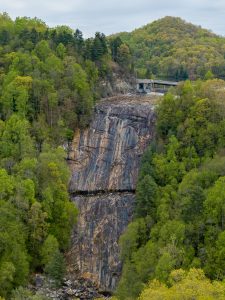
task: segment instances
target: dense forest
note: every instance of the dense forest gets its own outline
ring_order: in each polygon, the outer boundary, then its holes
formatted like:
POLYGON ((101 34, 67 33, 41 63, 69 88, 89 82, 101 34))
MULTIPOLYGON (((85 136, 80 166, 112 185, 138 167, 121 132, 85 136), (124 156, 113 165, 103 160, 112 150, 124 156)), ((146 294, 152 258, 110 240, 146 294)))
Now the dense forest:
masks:
MULTIPOLYGON (((50 29, 42 20, 23 17, 13 20, 4 12, 0 17, 0 298, 18 300, 23 299, 44 300, 43 296, 33 295, 25 287, 35 272, 43 272, 60 285, 66 269, 64 253, 69 247, 71 230, 76 221, 78 211, 70 201, 67 187, 70 176, 66 161, 74 130, 88 126, 95 102, 106 94, 107 83, 113 85, 114 76, 136 74, 142 77, 154 77, 180 80, 201 78, 206 80, 192 82, 188 80, 166 95, 157 107, 157 130, 156 139, 144 156, 138 182, 135 218, 121 238, 121 254, 124 265, 122 277, 117 292, 118 299, 153 299, 158 295, 169 300, 179 288, 197 297, 204 292, 208 299, 223 299, 225 287, 223 281, 225 277, 225 189, 225 160, 224 156, 225 136, 225 81, 216 78, 225 78, 225 39, 177 18, 166 17, 131 33, 123 33, 108 37, 98 31, 93 38, 84 39, 80 30, 73 30, 65 25, 50 29), (190 281, 193 289, 189 290, 190 281)), ((180 293, 177 299, 183 299, 180 293)))
POLYGON ((225 38, 216 35, 209 31, 186 22, 179 18, 171 17, 166 17, 149 24, 130 33, 122 33, 114 35, 110 38, 127 44, 130 48, 134 61, 134 66, 137 72, 137 77, 146 78, 153 77, 164 79, 178 80, 178 81, 187 79, 194 80, 198 78, 212 77, 213 76, 224 79, 225 77, 225 38))
POLYGON ((214 79, 206 81, 185 82, 176 89, 167 94, 159 104, 157 108, 157 129, 156 140, 147 151, 143 159, 136 192, 136 205, 135 218, 121 238, 120 242, 122 259, 124 263, 123 272, 117 293, 119 299, 136 299, 147 283, 150 281, 140 296, 140 300, 157 299, 224 299, 225 295, 225 250, 225 158, 224 154, 225 140, 225 84, 223 80, 214 79))
MULTIPOLYGON (((112 81, 113 68, 115 64, 111 57, 110 48, 104 35, 97 32, 94 38, 84 40, 82 34, 79 30, 74 31, 66 26, 61 26, 54 28, 49 28, 40 19, 18 18, 14 21, 4 12, 0 17, 0 296, 15 299, 30 299, 31 295, 25 290, 16 288, 24 285, 28 282, 30 274, 36 271, 43 271, 60 284, 65 270, 63 253, 69 246, 71 229, 76 221, 77 209, 70 201, 67 189, 70 173, 66 163, 67 151, 75 130, 87 126, 94 104, 102 95, 104 82, 112 81)), ((122 52, 119 56, 122 65, 124 56, 122 52)), ((117 69, 121 67, 117 63, 117 69)))

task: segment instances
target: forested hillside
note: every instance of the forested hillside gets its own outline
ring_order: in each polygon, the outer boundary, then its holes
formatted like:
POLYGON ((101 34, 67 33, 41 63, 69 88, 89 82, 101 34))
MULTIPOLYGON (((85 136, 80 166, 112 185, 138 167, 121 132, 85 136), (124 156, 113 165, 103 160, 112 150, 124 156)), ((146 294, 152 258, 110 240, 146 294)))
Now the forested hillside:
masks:
MULTIPOLYGON (((102 82, 110 82, 112 78, 112 69, 115 64, 112 60, 104 34, 97 33, 93 39, 84 40, 79 30, 74 31, 66 26, 61 26, 54 28, 49 28, 40 19, 18 18, 14 21, 5 13, 0 15, 0 295, 9 300, 12 290, 27 283, 32 272, 43 271, 59 284, 64 275, 65 265, 62 253, 67 249, 70 241, 70 232, 76 220, 77 210, 74 205, 70 202, 67 187, 70 175, 66 162, 67 151, 74 132, 78 128, 84 128, 89 122, 93 106, 102 93, 102 82)), ((14 291, 15 299, 28 299, 29 294, 19 295, 24 291, 14 291)))
POLYGON ((224 299, 225 295, 224 281, 212 283, 204 277, 204 273, 211 280, 225 280, 225 155, 224 151, 225 143, 225 81, 215 79, 207 81, 186 82, 182 84, 175 90, 165 96, 157 108, 157 134, 155 142, 148 150, 143 159, 136 192, 136 213, 135 218, 121 238, 121 253, 124 264, 122 277, 117 292, 119 299, 136 299, 148 281, 152 281, 142 294, 140 299, 174 299, 176 294, 176 299, 224 299), (185 272, 194 267, 189 273, 185 272))
POLYGON ((214 76, 221 78, 225 78, 225 38, 216 35, 207 30, 201 28, 186 22, 179 18, 169 17, 155 21, 141 28, 137 29, 130 33, 121 33, 111 37, 112 41, 116 38, 117 44, 120 40, 130 47, 134 61, 134 66, 137 71, 138 77, 146 78, 153 77, 164 79, 180 80, 202 78, 214 76))
MULTIPOLYGON (((66 161, 74 132, 88 126, 95 102, 107 93, 108 86, 113 87, 114 79, 134 73, 141 77, 153 77, 179 80, 204 78, 205 81, 185 81, 164 97, 157 107, 157 130, 155 140, 144 156, 136 193, 136 205, 135 218, 121 238, 121 254, 124 265, 122 277, 117 292, 118 299, 153 299, 158 296, 164 299, 170 299, 178 289, 186 290, 192 286, 186 293, 193 297, 204 294, 211 299, 224 299, 225 259, 225 152, 225 82, 212 77, 225 78, 225 39, 199 27, 186 23, 178 18, 167 17, 130 33, 123 33, 106 38, 104 34, 97 32, 94 37, 85 40, 79 30, 74 31, 65 25, 50 29, 42 20, 24 17, 13 20, 4 12, 0 17, 0 299, 46 299, 27 290, 26 286, 36 272, 45 273, 57 287, 61 284, 66 269, 64 253, 69 247, 72 228, 76 222, 78 211, 69 199, 68 186, 70 174, 66 161)), ((183 294, 178 294, 176 299, 183 299, 183 294)))

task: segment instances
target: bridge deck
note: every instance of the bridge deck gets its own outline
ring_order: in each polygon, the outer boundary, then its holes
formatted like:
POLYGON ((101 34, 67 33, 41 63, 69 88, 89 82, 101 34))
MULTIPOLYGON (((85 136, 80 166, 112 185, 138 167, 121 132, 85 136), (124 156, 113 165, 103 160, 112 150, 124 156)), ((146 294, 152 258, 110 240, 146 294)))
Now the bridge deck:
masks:
POLYGON ((163 85, 176 86, 180 83, 179 82, 171 81, 162 80, 148 79, 147 79, 137 79, 137 83, 140 84, 156 84, 163 85))
POLYGON ((170 81, 157 80, 153 80, 154 85, 155 84, 170 85, 177 86, 178 84, 178 82, 170 81))

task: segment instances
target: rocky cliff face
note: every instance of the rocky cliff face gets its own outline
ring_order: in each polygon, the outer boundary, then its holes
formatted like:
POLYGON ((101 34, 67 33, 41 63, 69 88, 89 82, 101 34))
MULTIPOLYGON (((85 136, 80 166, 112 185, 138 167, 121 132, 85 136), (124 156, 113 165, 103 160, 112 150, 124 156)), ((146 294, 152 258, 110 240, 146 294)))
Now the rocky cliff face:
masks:
POLYGON ((99 285, 100 290, 104 290, 106 291, 114 289, 118 280, 121 270, 121 264, 119 258, 119 253, 118 240, 132 217, 134 204, 134 194, 126 192, 124 193, 118 193, 102 194, 90 196, 78 196, 73 198, 78 207, 80 212, 78 228, 75 229, 73 239, 73 243, 74 247, 73 252, 73 256, 77 258, 78 267, 85 276, 90 278, 99 285))
POLYGON ((75 135, 69 161, 72 172, 72 176, 70 184, 70 191, 72 199, 79 207, 80 212, 77 226, 74 230, 72 247, 70 257, 74 259, 82 275, 91 278, 98 284, 100 289, 111 292, 116 286, 121 270, 121 264, 119 258, 118 240, 132 218, 135 197, 134 193, 142 154, 154 136, 154 126, 155 122, 154 105, 155 99, 146 96, 142 97, 138 96, 134 97, 125 96, 107 99, 102 101, 96 106, 92 121, 89 128, 75 135))

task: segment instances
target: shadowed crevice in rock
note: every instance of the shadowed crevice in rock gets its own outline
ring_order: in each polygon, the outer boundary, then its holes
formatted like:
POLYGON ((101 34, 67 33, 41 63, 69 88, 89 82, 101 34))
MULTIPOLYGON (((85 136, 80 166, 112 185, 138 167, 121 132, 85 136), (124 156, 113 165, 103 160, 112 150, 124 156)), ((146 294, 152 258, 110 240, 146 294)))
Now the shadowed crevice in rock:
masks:
POLYGON ((88 129, 76 133, 73 141, 72 150, 69 156, 69 163, 72 173, 69 189, 72 201, 78 205, 79 213, 78 223, 73 233, 72 246, 69 256, 74 265, 78 268, 82 276, 93 280, 98 285, 100 290, 109 292, 114 290, 118 282, 121 271, 121 263, 119 257, 119 251, 118 240, 132 218, 134 209, 135 197, 135 191, 141 158, 146 148, 154 138, 155 118, 155 98, 145 96, 141 97, 137 96, 131 97, 116 97, 102 101, 96 106, 92 121, 88 129))
POLYGON ((104 194, 103 195, 111 193, 116 194, 126 193, 127 192, 135 194, 135 190, 118 190, 114 191, 114 190, 109 191, 105 190, 99 190, 95 191, 80 191, 76 193, 72 193, 70 194, 72 198, 78 196, 82 196, 80 195, 87 196, 100 195, 104 194))

